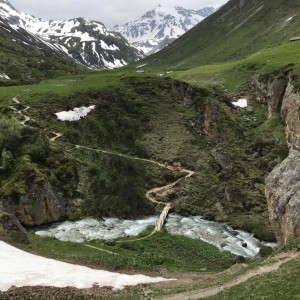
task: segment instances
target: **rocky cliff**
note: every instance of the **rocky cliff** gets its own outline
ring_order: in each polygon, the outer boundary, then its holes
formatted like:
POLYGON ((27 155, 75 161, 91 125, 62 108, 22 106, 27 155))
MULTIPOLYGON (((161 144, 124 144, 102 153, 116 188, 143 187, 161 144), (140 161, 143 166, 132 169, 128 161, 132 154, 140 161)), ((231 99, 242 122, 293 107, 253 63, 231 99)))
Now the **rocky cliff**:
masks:
POLYGON ((269 174, 266 180, 266 195, 268 203, 269 215, 271 224, 280 245, 284 245, 300 236, 300 146, 300 96, 295 89, 293 80, 289 79, 288 85, 284 88, 286 80, 274 80, 274 82, 268 84, 267 101, 269 109, 269 117, 274 113, 280 113, 284 122, 285 126, 287 143, 290 150, 289 156, 269 174), (278 109, 280 104, 280 111, 278 109))
POLYGON ((268 202, 270 222, 275 233, 277 240, 280 245, 284 245, 300 236, 300 152, 296 150, 292 150, 286 160, 285 160, 272 171, 266 180, 266 195, 268 202))

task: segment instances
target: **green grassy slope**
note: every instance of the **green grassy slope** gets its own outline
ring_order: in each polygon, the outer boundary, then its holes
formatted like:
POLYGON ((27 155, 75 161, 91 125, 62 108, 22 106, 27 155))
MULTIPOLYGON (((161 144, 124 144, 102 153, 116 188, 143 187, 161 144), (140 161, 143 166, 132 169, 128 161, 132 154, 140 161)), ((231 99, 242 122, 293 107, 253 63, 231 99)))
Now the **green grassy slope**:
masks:
POLYGON ((297 17, 300 12, 300 3, 296 0, 284 1, 286 0, 263 0, 259 1, 253 0, 246 1, 238 0, 231 0, 215 13, 207 18, 173 43, 158 53, 149 57, 144 61, 150 64, 145 68, 151 68, 177 70, 185 70, 199 66, 214 63, 220 63, 240 59, 268 47, 286 43, 288 43, 290 38, 300 35, 299 18, 297 17))
POLYGON ((187 215, 198 214, 208 218, 227 222, 253 232, 262 239, 273 239, 267 224, 267 208, 264 196, 264 176, 286 156, 285 136, 282 125, 277 119, 266 121, 266 108, 252 100, 253 109, 249 111, 235 111, 223 102, 223 90, 194 88, 169 78, 152 77, 120 71, 90 73, 45 81, 37 85, 1 88, 1 97, 0 109, 3 113, 2 122, 3 129, 9 123, 7 136, 12 137, 3 141, 0 149, 4 156, 2 164, 7 161, 5 151, 9 151, 14 159, 11 163, 10 168, 1 173, 1 197, 18 196, 26 191, 27 181, 48 179, 58 191, 62 191, 67 198, 81 198, 82 207, 72 207, 72 200, 68 209, 68 218, 75 218, 84 215, 129 217, 153 213, 154 209, 145 198, 144 194, 147 189, 173 182, 177 175, 141 162, 121 159, 116 156, 74 148, 74 143, 97 149, 103 149, 136 157, 157 159, 171 164, 180 162, 182 166, 197 171, 195 176, 178 184, 171 195, 174 211, 187 215), (57 121, 54 113, 60 111, 82 106, 96 105, 96 109, 86 118, 78 122, 70 123, 57 121), (17 95, 24 106, 31 106, 25 113, 35 120, 29 123, 32 128, 23 128, 15 124, 17 115, 11 110, 12 98, 17 95), (222 128, 216 137, 208 138, 204 132, 205 114, 207 107, 216 118, 216 126, 222 128), (47 141, 52 132, 61 132, 64 136, 53 144, 47 141), (258 147, 262 147, 268 151, 266 155, 257 159, 252 157, 258 147), (74 176, 80 178, 75 197, 70 184, 74 176), (276 130, 276 136, 264 135, 265 131, 270 132, 276 130), (215 154, 221 161, 221 165, 214 159, 215 154), (132 191, 128 194, 128 186, 132 186, 132 191))
POLYGON ((251 78, 266 74, 286 74, 289 72, 295 74, 295 75, 300 73, 300 43, 288 43, 263 50, 239 60, 217 64, 211 64, 190 69, 183 71, 176 71, 171 74, 172 77, 189 83, 195 86, 205 86, 218 85, 226 89, 235 90, 243 87, 251 78))

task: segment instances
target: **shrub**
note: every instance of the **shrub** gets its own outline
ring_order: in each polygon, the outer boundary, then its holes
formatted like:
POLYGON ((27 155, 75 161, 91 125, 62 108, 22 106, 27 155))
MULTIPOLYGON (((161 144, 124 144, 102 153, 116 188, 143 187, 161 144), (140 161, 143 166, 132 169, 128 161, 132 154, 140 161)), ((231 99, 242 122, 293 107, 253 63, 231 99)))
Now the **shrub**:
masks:
POLYGON ((270 256, 273 252, 274 251, 272 247, 263 245, 260 249, 259 254, 261 257, 265 257, 270 256))

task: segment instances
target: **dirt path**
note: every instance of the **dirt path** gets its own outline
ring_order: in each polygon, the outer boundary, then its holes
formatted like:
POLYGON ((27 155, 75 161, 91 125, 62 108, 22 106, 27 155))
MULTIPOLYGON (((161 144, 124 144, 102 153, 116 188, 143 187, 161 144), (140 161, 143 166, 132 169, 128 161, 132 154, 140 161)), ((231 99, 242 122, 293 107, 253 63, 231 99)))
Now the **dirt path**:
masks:
POLYGON ((52 132, 52 133, 54 136, 48 140, 50 141, 51 142, 52 142, 63 136, 63 134, 58 132, 52 132))
POLYGON ((91 245, 85 244, 84 244, 85 246, 96 250, 99 251, 104 252, 118 256, 120 256, 120 254, 112 252, 113 251, 110 251, 96 247, 91 245))
MULTIPOLYGON (((175 186, 184 179, 192 177, 195 173, 194 171, 182 168, 180 168, 180 173, 184 173, 187 174, 174 182, 164 186, 154 188, 146 192, 145 197, 151 202, 155 204, 159 204, 164 203, 164 208, 156 224, 153 232, 148 236, 140 239, 134 240, 129 241, 135 241, 145 239, 149 237, 157 231, 160 231, 162 228, 168 215, 169 211, 171 208, 171 202, 164 202, 156 200, 156 194, 160 193, 160 196, 166 195, 172 191, 175 186)), ((79 145, 75 145, 76 148, 86 149, 87 150, 94 151, 111 155, 115 155, 121 157, 127 158, 128 159, 142 161, 154 164, 159 166, 159 167, 167 169, 173 171, 177 171, 178 167, 173 166, 159 162, 154 160, 135 157, 130 156, 105 150, 97 149, 79 145)))
POLYGON ((256 276, 264 274, 273 272, 277 270, 285 263, 295 258, 300 256, 300 252, 291 252, 289 253, 282 253, 275 257, 274 258, 278 260, 277 262, 262 266, 260 266, 253 270, 251 270, 222 285, 218 285, 208 288, 196 291, 182 293, 157 299, 168 300, 188 300, 205 298, 209 297, 214 296, 230 288, 245 282, 256 276))
MULTIPOLYGON (((11 109, 16 113, 20 115, 25 119, 19 123, 24 126, 25 126, 25 124, 31 120, 33 120, 28 116, 23 113, 26 112, 29 108, 30 110, 30 106, 27 106, 23 109, 19 109, 19 110, 15 107, 14 106, 10 106, 11 109)), ((15 104, 19 105, 21 104, 17 96, 16 96, 12 98, 12 100, 15 104)))
MULTIPOLYGON (((30 109, 30 106, 27 106, 23 109, 17 109, 16 107, 12 106, 9 107, 17 114, 19 114, 25 119, 19 123, 24 126, 30 121, 35 121, 28 116, 23 113, 30 109)), ((58 132, 52 132, 53 136, 53 137, 48 140, 51 142, 52 142, 56 140, 61 137, 62 137, 63 134, 58 132)), ((16 96, 12 98, 12 101, 17 105, 21 105, 21 103, 18 97, 19 96, 16 96)))

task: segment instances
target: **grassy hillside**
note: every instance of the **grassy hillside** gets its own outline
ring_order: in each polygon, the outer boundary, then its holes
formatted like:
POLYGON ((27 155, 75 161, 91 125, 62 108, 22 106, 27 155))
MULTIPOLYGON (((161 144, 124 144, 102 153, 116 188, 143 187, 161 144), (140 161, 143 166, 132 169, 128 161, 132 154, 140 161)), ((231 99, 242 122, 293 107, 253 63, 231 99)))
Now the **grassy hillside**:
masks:
POLYGON ((207 18, 173 43, 158 53, 149 57, 144 61, 149 64, 146 68, 155 68, 165 70, 185 70, 208 64, 225 62, 240 59, 264 49, 281 44, 289 43, 289 39, 300 34, 299 20, 298 15, 300 11, 300 5, 299 1, 295 0, 286 1, 282 0, 251 0, 247 1, 241 0, 231 0, 215 13, 207 18))
POLYGON ((208 87, 213 85, 217 85, 221 88, 232 90, 243 89, 246 84, 254 77, 258 77, 265 74, 281 75, 284 76, 291 72, 295 75, 300 74, 300 43, 288 43, 263 50, 246 57, 246 58, 219 64, 211 64, 190 69, 183 71, 177 71, 170 74, 173 78, 187 82, 194 86, 204 86, 208 87))
POLYGON ((2 165, 8 161, 8 169, 1 173, 1 198, 18 197, 26 192, 29 182, 47 180, 69 201, 67 214, 69 218, 77 218, 85 215, 130 217, 154 213, 154 208, 144 196, 145 192, 152 187, 161 186, 178 178, 178 174, 154 167, 150 164, 84 149, 74 148, 77 144, 97 149, 126 154, 132 157, 149 158, 170 163, 179 163, 184 167, 197 171, 191 180, 183 180, 165 200, 172 199, 174 211, 185 215, 196 214, 212 219, 229 222, 235 226, 254 232, 261 239, 272 240, 273 236, 268 226, 266 202, 264 196, 264 178, 272 168, 284 158, 287 152, 284 131, 278 118, 266 120, 267 108, 251 99, 251 110, 235 110, 226 104, 224 92, 217 87, 195 88, 169 78, 140 75, 119 70, 111 72, 96 72, 44 81, 38 85, 1 88, 2 97, 0 107, 2 114, 3 129, 7 127, 7 137, 1 145, 2 165), (56 120, 54 113, 83 106, 97 105, 95 109, 87 118, 77 122, 63 122, 56 120), (33 119, 24 127, 18 125, 18 118, 23 119, 10 108, 13 103, 12 98, 17 95, 23 107, 30 106, 25 114, 33 119), (48 141, 54 132, 60 132, 64 136, 53 143, 48 141), (262 147, 267 154, 258 158, 253 158, 253 154, 262 147), (265 134, 276 130, 276 135, 265 134), (207 122, 212 124, 205 129, 207 122), (129 185, 132 190, 128 193, 129 185))

